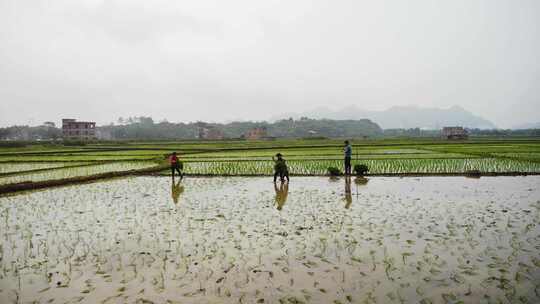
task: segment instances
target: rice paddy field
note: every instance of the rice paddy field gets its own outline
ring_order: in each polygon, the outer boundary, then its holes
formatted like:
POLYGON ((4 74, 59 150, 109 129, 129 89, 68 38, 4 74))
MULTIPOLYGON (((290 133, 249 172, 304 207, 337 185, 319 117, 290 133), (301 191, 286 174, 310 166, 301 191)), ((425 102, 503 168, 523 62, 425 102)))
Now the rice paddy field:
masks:
MULTIPOLYGON (((173 151, 178 151, 187 175, 224 176, 243 175, 247 176, 272 175, 273 167, 271 157, 280 151, 288 162, 289 174, 299 176, 315 176, 326 175, 328 167, 342 168, 342 140, 330 140, 227 141, 200 141, 95 143, 82 146, 42 145, 31 145, 21 148, 0 148, 0 185, 12 183, 65 179, 114 171, 126 171, 152 167, 162 174, 169 174, 168 170, 158 169, 166 165, 166 156, 173 151)), ((461 141, 448 141, 437 139, 414 140, 410 139, 394 140, 363 140, 353 141, 353 164, 364 164, 369 167, 371 175, 397 175, 418 174, 429 175, 462 174, 473 171, 483 174, 540 174, 540 139, 531 138, 513 139, 488 139, 461 141)))
POLYGON ((354 141, 352 164, 366 164, 371 171, 364 177, 326 177, 328 167, 342 168, 342 140, 278 140, 274 141, 156 142, 93 143, 82 146, 37 145, 15 148, 0 148, 0 303, 382 303, 540 303, 540 139, 476 139, 454 142, 439 140, 402 140, 354 141), (279 152, 285 156, 291 177, 290 183, 272 183, 273 155, 279 152), (170 180, 166 158, 173 150, 178 152, 187 177, 179 182, 170 180))
POLYGON ((45 181, 49 180, 66 179, 74 177, 92 175, 109 172, 120 171, 125 171, 141 169, 155 166, 155 163, 151 162, 110 162, 112 163, 98 164, 90 164, 74 166, 51 168, 47 170, 36 170, 26 171, 28 172, 14 175, 0 176, 0 185, 13 183, 45 181))
POLYGON ((540 303, 540 176, 458 177, 294 177, 289 184, 272 183, 268 177, 196 177, 173 183, 169 177, 136 176, 79 185, 73 185, 0 197, 0 303, 540 303))

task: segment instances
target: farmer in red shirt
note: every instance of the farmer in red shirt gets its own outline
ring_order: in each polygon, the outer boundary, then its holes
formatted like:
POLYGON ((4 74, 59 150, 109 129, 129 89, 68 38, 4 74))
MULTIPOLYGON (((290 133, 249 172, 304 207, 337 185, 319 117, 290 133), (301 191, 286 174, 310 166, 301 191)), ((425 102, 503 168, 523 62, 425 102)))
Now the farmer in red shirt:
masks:
POLYGON ((180 172, 181 166, 181 164, 179 160, 178 161, 177 153, 173 151, 172 155, 169 156, 169 161, 171 169, 172 177, 173 181, 174 179, 175 174, 175 170, 177 171, 179 176, 181 181, 183 179, 183 175, 181 171, 180 172))

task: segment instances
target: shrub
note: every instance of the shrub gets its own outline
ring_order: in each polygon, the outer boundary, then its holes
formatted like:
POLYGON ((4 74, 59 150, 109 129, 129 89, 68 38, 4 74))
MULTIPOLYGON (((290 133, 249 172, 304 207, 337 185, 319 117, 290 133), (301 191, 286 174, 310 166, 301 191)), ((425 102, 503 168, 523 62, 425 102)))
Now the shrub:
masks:
POLYGON ((327 171, 330 176, 337 176, 341 175, 341 171, 338 168, 334 167, 329 167, 328 166, 327 171))
POLYGON ((357 164, 355 165, 354 166, 354 170, 353 170, 356 174, 357 176, 361 176, 370 171, 367 165, 363 164, 357 164))

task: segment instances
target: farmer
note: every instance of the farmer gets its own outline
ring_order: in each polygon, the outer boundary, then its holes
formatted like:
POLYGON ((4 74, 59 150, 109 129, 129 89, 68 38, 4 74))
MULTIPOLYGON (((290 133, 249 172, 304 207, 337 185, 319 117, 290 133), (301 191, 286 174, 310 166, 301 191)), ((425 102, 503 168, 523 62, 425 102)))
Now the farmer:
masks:
POLYGON ((284 182, 285 178, 287 179, 287 182, 289 182, 289 175, 288 170, 285 159, 284 160, 281 153, 277 153, 276 155, 277 159, 275 159, 273 155, 272 159, 275 163, 274 167, 275 171, 274 176, 274 183, 276 183, 277 177, 279 174, 281 182, 284 182))
POLYGON ((174 182, 175 172, 176 171, 177 171, 179 176, 181 181, 183 179, 183 175, 181 171, 180 170, 180 162, 177 156, 177 154, 178 153, 174 152, 169 156, 169 161, 171 169, 172 177, 172 178, 174 182))
POLYGON ((344 159, 345 175, 351 175, 351 163, 352 151, 352 147, 347 139, 344 143, 345 145, 344 150, 343 148, 344 154, 344 159))

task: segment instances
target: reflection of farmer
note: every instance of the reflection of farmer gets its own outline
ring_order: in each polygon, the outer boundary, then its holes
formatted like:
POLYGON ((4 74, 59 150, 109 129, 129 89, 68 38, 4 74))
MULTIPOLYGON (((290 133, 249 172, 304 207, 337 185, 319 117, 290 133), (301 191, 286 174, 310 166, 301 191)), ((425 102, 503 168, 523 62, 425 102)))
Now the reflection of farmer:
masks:
POLYGON ((274 176, 274 183, 276 182, 278 174, 280 177, 281 183, 282 181, 283 183, 286 177, 288 183, 289 181, 289 177, 288 168, 286 164, 286 162, 283 158, 281 153, 277 153, 276 155, 277 159, 276 160, 273 156, 272 159, 275 163, 274 167, 275 171, 274 176))
POLYGON ((175 185, 174 181, 171 186, 171 196, 175 204, 178 204, 180 193, 181 195, 184 191, 184 186, 182 185, 181 184, 179 180, 175 185))
POLYGON ((274 187, 276 194, 275 199, 277 207, 277 210, 281 210, 286 202, 288 194, 288 183, 281 183, 278 189, 277 183, 274 183, 274 187))
POLYGON ((183 176, 182 172, 181 171, 182 168, 180 167, 182 166, 177 156, 176 152, 173 152, 169 157, 169 161, 171 169, 172 177, 173 181, 174 181, 175 173, 175 171, 178 172, 179 177, 180 175, 180 180, 182 180, 183 176))
POLYGON ((348 140, 347 140, 344 142, 345 146, 343 150, 344 152, 344 159, 345 175, 351 175, 351 162, 352 152, 352 148, 348 140))
POLYGON ((351 204, 352 204, 351 183, 351 178, 350 176, 346 176, 345 179, 345 199, 346 203, 345 208, 348 209, 349 209, 351 204))
POLYGON ((358 185, 365 185, 367 184, 369 180, 367 178, 360 176, 355 178, 355 183, 358 185))

